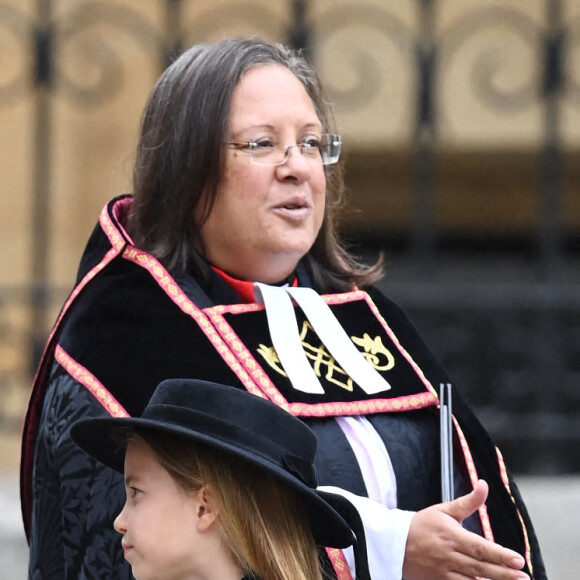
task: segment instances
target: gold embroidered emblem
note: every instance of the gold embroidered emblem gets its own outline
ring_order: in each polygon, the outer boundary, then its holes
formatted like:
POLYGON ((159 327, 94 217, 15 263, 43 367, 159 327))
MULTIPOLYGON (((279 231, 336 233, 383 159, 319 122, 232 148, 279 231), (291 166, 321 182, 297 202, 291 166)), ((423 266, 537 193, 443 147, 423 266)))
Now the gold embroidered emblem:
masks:
MULTIPOLYGON (((328 381, 348 391, 353 392, 353 381, 330 354, 321 342, 308 321, 304 321, 301 328, 300 337, 306 356, 309 360, 317 377, 323 377, 328 381), (313 342, 319 343, 317 347, 313 342)), ((376 336, 373 340, 368 333, 364 333, 362 337, 351 336, 352 341, 358 346, 366 360, 378 371, 388 371, 394 368, 395 362, 394 356, 384 345, 380 336, 376 336)), ((281 375, 287 377, 273 346, 267 346, 261 343, 257 351, 271 368, 281 375)))
POLYGON ((395 364, 395 360, 392 354, 384 345, 380 336, 376 336, 373 340, 368 333, 364 333, 362 338, 351 336, 353 342, 364 349, 362 353, 369 363, 378 371, 387 371, 392 369, 395 364))

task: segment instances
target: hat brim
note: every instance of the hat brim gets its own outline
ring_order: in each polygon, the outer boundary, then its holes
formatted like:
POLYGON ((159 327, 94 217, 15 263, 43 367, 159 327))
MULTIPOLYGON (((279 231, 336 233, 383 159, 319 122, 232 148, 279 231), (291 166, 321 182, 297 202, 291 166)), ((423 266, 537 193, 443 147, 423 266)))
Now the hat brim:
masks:
POLYGON ((310 487, 267 457, 238 446, 230 441, 175 425, 166 425, 150 419, 133 417, 123 418, 91 418, 80 420, 71 427, 71 436, 77 445, 104 464, 121 473, 124 471, 124 459, 126 448, 126 440, 120 435, 124 431, 131 431, 142 429, 170 434, 198 442, 236 456, 275 477, 297 493, 304 503, 305 511, 316 542, 321 546, 339 548, 345 548, 355 543, 355 536, 342 515, 338 510, 341 504, 334 501, 334 495, 310 487))

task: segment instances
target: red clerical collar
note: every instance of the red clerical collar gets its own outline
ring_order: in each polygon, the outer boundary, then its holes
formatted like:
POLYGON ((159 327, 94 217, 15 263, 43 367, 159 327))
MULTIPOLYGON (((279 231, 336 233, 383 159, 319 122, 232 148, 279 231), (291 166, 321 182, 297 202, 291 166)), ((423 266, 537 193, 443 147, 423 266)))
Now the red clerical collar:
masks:
MULTIPOLYGON (((255 302, 254 291, 254 283, 250 281, 241 280, 234 278, 222 270, 217 267, 212 265, 212 269, 229 285, 244 302, 249 303, 255 302)), ((293 277, 292 286, 295 287, 299 284, 296 276, 293 277)))

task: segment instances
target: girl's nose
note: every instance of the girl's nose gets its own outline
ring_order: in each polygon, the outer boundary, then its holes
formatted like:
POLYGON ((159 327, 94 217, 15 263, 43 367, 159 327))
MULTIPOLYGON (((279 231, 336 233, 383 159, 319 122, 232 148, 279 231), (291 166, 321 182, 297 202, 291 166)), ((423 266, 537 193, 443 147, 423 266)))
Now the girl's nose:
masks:
POLYGON ((127 532, 126 527, 125 506, 123 509, 115 519, 114 522, 114 528, 118 533, 123 534, 127 532))

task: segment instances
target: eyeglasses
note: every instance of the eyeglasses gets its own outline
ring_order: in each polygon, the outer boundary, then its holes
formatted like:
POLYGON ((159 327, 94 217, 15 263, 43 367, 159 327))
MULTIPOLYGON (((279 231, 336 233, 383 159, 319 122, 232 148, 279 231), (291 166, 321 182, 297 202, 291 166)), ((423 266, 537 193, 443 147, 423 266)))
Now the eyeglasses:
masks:
POLYGON ((286 162, 290 154, 290 149, 298 147, 302 155, 309 159, 318 160, 324 165, 329 165, 337 162, 340 155, 342 142, 339 134, 324 134, 319 137, 308 137, 296 144, 283 146, 269 138, 251 139, 246 142, 227 142, 223 144, 241 151, 248 153, 252 162, 258 165, 269 166, 277 166, 286 162))

